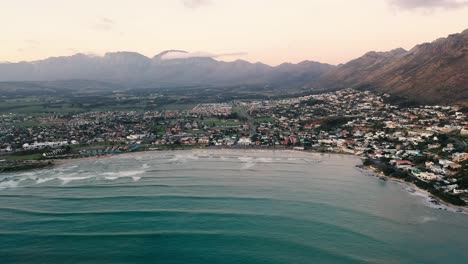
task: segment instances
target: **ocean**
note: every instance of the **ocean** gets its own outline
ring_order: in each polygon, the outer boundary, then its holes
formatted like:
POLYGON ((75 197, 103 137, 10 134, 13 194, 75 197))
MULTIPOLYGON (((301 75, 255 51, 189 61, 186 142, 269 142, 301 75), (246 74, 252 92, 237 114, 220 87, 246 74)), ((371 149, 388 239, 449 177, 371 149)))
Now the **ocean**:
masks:
POLYGON ((96 159, 76 160, 48 169, 4 174, 0 174, 0 263, 236 263, 468 263, 468 215, 428 207, 424 197, 408 192, 407 186, 369 176, 355 167, 361 161, 353 156, 318 154, 291 151, 225 150, 199 150, 189 151, 147 152, 96 159))

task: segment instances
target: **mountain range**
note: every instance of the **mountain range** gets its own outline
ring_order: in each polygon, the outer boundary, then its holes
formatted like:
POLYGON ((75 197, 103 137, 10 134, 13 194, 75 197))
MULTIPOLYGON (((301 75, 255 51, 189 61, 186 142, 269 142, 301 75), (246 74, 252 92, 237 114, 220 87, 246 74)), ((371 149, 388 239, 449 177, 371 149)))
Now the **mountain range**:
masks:
POLYGON ((166 56, 170 57, 174 54, 187 53, 183 51, 165 51, 151 58, 146 57, 136 52, 120 52, 106 53, 103 57, 91 56, 81 54, 65 57, 55 57, 33 62, 5 63, 0 64, 0 81, 7 82, 41 81, 88 80, 134 85, 150 84, 155 87, 159 87, 194 85, 229 85, 262 84, 282 82, 287 83, 307 83, 318 79, 323 74, 335 66, 315 62, 305 61, 298 64, 285 64, 275 67, 260 63, 252 63, 241 60, 230 62, 218 61, 209 57, 193 57, 169 59, 165 59, 166 56))
POLYGON ((135 52, 117 52, 107 53, 103 56, 93 56, 78 54, 72 56, 54 57, 39 61, 12 63, 0 63, 0 90, 40 82, 42 87, 58 82, 67 85, 69 80, 80 80, 80 85, 89 88, 101 89, 108 84, 134 88, 148 87, 197 86, 268 85, 286 87, 298 87, 306 89, 325 89, 334 90, 349 87, 374 90, 415 100, 424 103, 468 103, 468 29, 464 32, 419 45, 408 51, 400 48, 387 52, 369 52, 362 56, 347 63, 336 66, 312 61, 304 61, 297 64, 285 63, 275 67, 260 63, 252 63, 241 60, 230 62, 219 61, 207 56, 194 56, 184 51, 176 50, 169 50, 150 58, 135 52))

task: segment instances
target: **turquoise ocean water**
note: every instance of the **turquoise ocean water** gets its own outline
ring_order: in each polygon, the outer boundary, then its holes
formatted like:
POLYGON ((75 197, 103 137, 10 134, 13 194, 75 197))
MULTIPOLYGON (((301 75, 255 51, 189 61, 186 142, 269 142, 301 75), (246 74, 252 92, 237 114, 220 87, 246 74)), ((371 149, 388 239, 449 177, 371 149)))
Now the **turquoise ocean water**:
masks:
POLYGON ((282 151, 218 151, 153 152, 92 160, 78 160, 50 169, 0 175, 0 263, 281 263, 468 263, 468 215, 439 210, 426 206, 423 198, 408 192, 404 186, 367 176, 354 167, 360 160, 350 156, 324 155, 282 151))

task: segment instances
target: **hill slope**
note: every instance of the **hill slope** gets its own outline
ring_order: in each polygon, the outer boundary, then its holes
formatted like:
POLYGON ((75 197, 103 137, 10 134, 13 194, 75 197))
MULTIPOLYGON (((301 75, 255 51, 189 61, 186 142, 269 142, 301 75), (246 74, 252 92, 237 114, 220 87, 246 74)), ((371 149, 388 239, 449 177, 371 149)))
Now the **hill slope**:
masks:
POLYGON ((388 52, 370 52, 359 58, 342 65, 323 75, 320 86, 337 89, 347 87, 367 88, 396 95, 407 97, 425 103, 447 103, 468 102, 468 29, 462 33, 450 35, 446 38, 442 38, 430 43, 418 45, 409 51, 399 49, 388 52))

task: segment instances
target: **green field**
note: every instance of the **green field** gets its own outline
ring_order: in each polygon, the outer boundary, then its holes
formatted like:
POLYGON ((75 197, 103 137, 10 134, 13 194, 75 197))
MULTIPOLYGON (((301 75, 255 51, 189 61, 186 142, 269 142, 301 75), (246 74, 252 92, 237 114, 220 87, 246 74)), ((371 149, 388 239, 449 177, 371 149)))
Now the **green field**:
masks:
POLYGON ((225 120, 213 118, 208 118, 210 119, 204 119, 203 121, 206 125, 211 126, 219 127, 238 126, 242 125, 242 123, 237 120, 225 120))
POLYGON ((37 154, 21 155, 9 155, 3 156, 8 160, 14 160, 18 161, 25 160, 38 160, 42 158, 42 154, 40 153, 35 153, 37 154))
MULTIPOLYGON (((0 101, 0 113, 12 113, 17 114, 40 115, 52 113, 75 113, 91 111, 134 111, 163 110, 190 110, 197 105, 193 103, 186 104, 172 103, 164 104, 150 102, 144 99, 130 102, 110 101, 106 101, 105 103, 93 104, 87 104, 81 101, 79 102, 74 102, 75 98, 65 98, 61 101, 49 102, 39 97, 29 97, 21 99, 7 99, 0 101)), ((103 96, 103 101, 110 99, 103 96)))

